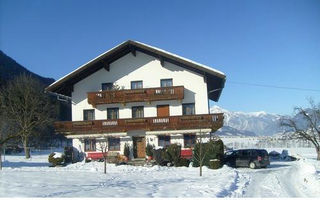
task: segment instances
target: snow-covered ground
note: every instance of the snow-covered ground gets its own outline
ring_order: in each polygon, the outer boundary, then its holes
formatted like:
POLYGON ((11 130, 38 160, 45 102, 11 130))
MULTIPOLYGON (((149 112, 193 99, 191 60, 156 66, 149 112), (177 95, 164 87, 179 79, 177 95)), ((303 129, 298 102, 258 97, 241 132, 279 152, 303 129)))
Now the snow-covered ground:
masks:
MULTIPOLYGON (((34 153, 32 159, 26 161, 21 155, 13 156, 6 156, 6 160, 4 164, 4 169, 0 173, 0 197, 320 197, 320 162, 315 160, 316 155, 313 149, 308 149, 288 149, 290 154, 298 154, 305 159, 293 162, 272 162, 270 167, 266 169, 259 169, 253 170, 245 168, 239 168, 235 169, 225 166, 218 170, 211 170, 204 167, 203 177, 199 177, 199 168, 187 167, 176 168, 172 167, 150 167, 116 166, 112 164, 108 164, 107 169, 107 175, 103 174, 103 163, 97 162, 72 164, 65 167, 48 167, 47 159, 50 152, 41 153, 37 155, 34 153)), ((281 152, 282 148, 277 150, 281 152)), ((270 151, 274 149, 267 149, 270 151)))

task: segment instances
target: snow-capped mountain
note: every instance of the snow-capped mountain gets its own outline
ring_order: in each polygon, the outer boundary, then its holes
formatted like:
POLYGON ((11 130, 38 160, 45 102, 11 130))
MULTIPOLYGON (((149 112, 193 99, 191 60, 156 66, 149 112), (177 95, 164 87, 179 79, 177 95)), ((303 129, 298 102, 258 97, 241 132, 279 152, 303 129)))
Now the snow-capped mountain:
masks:
POLYGON ((224 127, 218 130, 216 134, 223 135, 235 135, 242 136, 240 135, 251 136, 270 136, 282 132, 283 128, 280 127, 280 121, 281 116, 274 114, 269 114, 263 111, 259 112, 249 112, 251 113, 229 111, 221 108, 217 106, 210 107, 210 113, 224 113, 224 127))

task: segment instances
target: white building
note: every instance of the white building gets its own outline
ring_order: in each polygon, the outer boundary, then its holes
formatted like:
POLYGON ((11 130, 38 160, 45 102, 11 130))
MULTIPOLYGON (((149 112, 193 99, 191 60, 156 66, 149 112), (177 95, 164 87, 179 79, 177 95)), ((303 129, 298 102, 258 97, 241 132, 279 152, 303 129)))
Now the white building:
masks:
POLYGON ((182 148, 188 148, 192 147, 200 133, 208 138, 210 132, 214 132, 223 125, 223 114, 209 114, 209 99, 217 102, 224 86, 226 76, 222 72, 154 47, 138 42, 129 40, 111 49, 58 80, 46 88, 47 91, 71 97, 72 101, 72 121, 55 122, 56 131, 62 133, 68 138, 73 138, 73 146, 82 152, 93 152, 100 151, 100 144, 106 145, 109 151, 117 151, 122 154, 126 142, 133 150, 132 157, 139 158, 145 157, 145 148, 147 143, 157 146, 164 146, 174 143, 181 144, 182 148))

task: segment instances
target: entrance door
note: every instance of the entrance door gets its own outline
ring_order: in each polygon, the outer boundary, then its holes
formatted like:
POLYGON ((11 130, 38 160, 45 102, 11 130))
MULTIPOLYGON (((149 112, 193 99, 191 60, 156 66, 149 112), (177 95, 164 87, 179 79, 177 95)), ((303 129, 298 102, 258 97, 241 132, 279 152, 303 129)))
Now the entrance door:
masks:
POLYGON ((169 105, 158 105, 157 108, 157 117, 168 117, 169 115, 169 105))
POLYGON ((145 150, 146 146, 145 141, 145 137, 133 137, 133 141, 134 153, 134 157, 137 158, 145 158, 146 154, 145 150))

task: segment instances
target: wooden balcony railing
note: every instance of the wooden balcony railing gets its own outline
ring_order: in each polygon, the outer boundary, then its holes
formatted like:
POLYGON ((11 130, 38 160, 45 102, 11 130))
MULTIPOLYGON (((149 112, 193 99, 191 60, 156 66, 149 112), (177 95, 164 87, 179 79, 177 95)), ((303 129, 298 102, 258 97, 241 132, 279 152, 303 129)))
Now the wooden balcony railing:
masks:
POLYGON ((153 117, 133 119, 127 119, 105 120, 81 121, 72 121, 56 122, 55 125, 56 132, 62 133, 66 135, 73 134, 108 133, 117 132, 125 132, 133 130, 143 130, 147 131, 166 130, 200 129, 209 128, 215 131, 223 126, 223 113, 218 114, 189 115, 183 116, 157 117, 153 117))
POLYGON ((123 90, 112 90, 97 92, 88 92, 88 103, 95 107, 96 105, 103 104, 123 103, 134 102, 147 102, 165 100, 182 100, 184 97, 184 86, 175 86, 171 87, 148 88, 141 89, 123 90))

